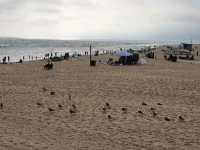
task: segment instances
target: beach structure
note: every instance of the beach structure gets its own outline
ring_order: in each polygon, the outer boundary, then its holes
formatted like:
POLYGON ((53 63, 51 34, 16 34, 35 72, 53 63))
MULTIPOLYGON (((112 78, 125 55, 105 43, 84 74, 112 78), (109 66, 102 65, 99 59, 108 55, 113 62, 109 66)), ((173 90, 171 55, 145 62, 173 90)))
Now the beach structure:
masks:
POLYGON ((187 50, 192 51, 193 49, 193 44, 183 43, 181 43, 180 46, 181 48, 187 50))
POLYGON ((137 64, 137 63, 139 59, 139 54, 137 53, 130 53, 126 51, 119 51, 121 52, 117 52, 116 55, 120 57, 119 60, 119 64, 128 65, 137 64))
POLYGON ((192 44, 185 43, 181 43, 179 46, 180 49, 189 50, 187 51, 196 52, 194 51, 199 52, 200 48, 200 44, 195 43, 195 44, 190 43, 192 44))

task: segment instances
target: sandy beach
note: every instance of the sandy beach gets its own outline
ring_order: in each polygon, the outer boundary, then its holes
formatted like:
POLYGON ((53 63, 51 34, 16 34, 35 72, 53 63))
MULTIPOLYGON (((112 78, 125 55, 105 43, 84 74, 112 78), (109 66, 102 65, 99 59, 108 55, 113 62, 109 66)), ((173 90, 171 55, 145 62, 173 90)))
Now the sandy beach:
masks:
MULTIPOLYGON (((0 65, 0 101, 2 104, 0 111, 0 150, 167 150, 200 150, 200 64, 181 61, 174 63, 163 59, 163 57, 159 57, 155 60, 146 59, 148 63, 144 65, 122 66, 112 66, 102 63, 98 63, 96 67, 89 67, 89 57, 84 56, 76 59, 54 63, 54 69, 48 71, 43 69, 45 61, 29 62, 17 64, 0 65), (70 113, 70 109, 75 109, 75 111, 70 113)), ((103 55, 95 58, 104 62, 111 56, 107 55, 103 55)))

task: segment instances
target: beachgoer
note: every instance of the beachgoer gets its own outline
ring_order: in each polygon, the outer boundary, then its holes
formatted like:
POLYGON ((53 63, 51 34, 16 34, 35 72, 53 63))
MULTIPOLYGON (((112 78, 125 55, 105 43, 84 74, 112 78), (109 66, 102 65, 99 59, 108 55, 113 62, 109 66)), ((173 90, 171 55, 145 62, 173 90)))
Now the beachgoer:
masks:
POLYGON ((8 61, 9 63, 10 61, 10 56, 7 57, 8 61))
POLYGON ((3 64, 7 63, 6 62, 6 57, 4 57, 3 60, 3 64))
POLYGON ((48 53, 44 55, 46 56, 45 57, 49 58, 49 53, 48 53))

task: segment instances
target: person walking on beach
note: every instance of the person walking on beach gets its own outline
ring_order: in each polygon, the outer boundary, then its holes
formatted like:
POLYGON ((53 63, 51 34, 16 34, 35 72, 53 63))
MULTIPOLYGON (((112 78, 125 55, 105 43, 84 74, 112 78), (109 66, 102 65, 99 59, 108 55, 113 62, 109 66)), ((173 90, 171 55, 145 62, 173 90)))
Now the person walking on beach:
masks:
POLYGON ((6 62, 6 55, 3 59, 3 64, 7 63, 6 62))
POLYGON ((8 62, 10 62, 10 56, 7 57, 8 62))

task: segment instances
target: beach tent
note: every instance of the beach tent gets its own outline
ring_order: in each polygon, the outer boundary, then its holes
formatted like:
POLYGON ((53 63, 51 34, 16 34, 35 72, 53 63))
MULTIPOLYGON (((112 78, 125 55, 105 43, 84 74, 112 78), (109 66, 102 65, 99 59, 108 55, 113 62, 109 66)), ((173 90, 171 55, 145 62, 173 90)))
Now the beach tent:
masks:
POLYGON ((135 53, 132 54, 126 51, 119 51, 121 52, 117 52, 116 55, 120 57, 119 62, 124 65, 128 65, 137 64, 137 63, 139 59, 139 54, 135 53))

